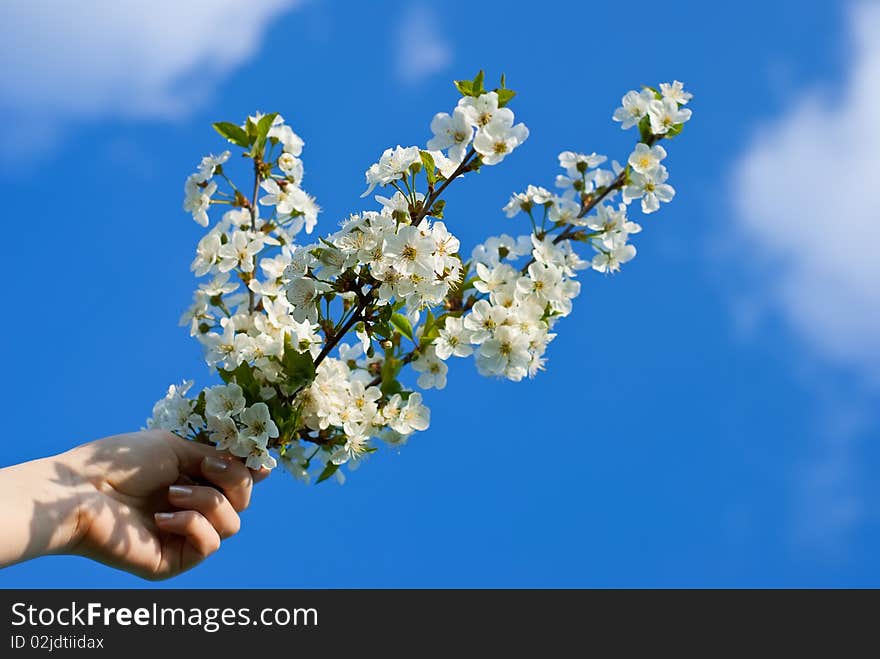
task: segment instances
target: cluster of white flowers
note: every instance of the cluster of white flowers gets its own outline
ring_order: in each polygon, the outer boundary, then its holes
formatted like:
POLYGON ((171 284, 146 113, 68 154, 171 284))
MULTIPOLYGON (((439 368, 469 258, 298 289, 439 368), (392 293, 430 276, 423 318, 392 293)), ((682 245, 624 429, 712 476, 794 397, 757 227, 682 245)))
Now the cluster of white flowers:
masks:
POLYGON ((444 113, 437 113, 431 123, 432 137, 427 144, 428 150, 439 151, 447 150, 446 157, 453 163, 460 164, 465 159, 468 147, 473 143, 473 150, 481 156, 482 164, 495 166, 528 138, 529 130, 523 123, 514 124, 514 114, 508 107, 500 106, 499 93, 495 90, 475 96, 465 96, 461 98, 452 114, 444 113))
MULTIPOLYGON (((391 198, 377 197, 383 206, 381 212, 368 211, 348 217, 339 231, 325 239, 323 246, 316 245, 306 250, 319 252, 319 258, 301 261, 288 267, 285 273, 288 299, 300 312, 313 317, 317 313, 311 302, 316 293, 329 290, 328 281, 351 269, 366 266, 378 304, 387 304, 395 300, 403 300, 409 310, 416 311, 425 306, 442 304, 452 284, 459 280, 461 261, 458 257, 459 241, 446 228, 444 222, 424 220, 417 227, 400 219, 409 217, 408 200, 398 191, 391 198)), ((356 291, 347 291, 348 298, 356 297, 356 291)))
POLYGON ((170 385, 165 396, 154 404, 151 417, 147 422, 147 428, 162 428, 182 435, 186 435, 199 428, 204 424, 203 418, 194 412, 195 401, 188 399, 186 395, 193 385, 193 381, 189 380, 177 385, 170 385))
POLYGON ((574 279, 575 271, 588 266, 572 249, 569 242, 554 243, 551 237, 539 238, 534 234, 514 240, 507 236, 492 238, 474 250, 473 259, 477 276, 472 285, 480 296, 461 317, 448 317, 434 342, 435 352, 441 356, 466 356, 474 351, 478 371, 483 375, 502 376, 514 381, 534 375, 543 368, 545 347, 556 337, 550 331, 557 319, 569 315, 572 309, 572 300, 580 292, 580 284, 574 279), (526 266, 516 267, 515 263, 526 254, 532 256, 526 266))
POLYGON ((692 97, 690 93, 684 91, 683 84, 678 80, 670 84, 661 83, 659 93, 649 88, 644 88, 640 91, 632 90, 623 95, 620 107, 613 114, 614 121, 621 122, 622 129, 628 129, 639 124, 647 118, 653 135, 664 135, 677 126, 687 122, 691 117, 691 110, 680 107, 688 104, 692 97))
MULTIPOLYGON (((370 449, 369 441, 372 436, 379 436, 392 444, 401 445, 414 431, 427 429, 431 412, 422 403, 421 394, 411 393, 405 402, 398 392, 385 400, 379 387, 371 385, 372 377, 362 361, 360 366, 353 360, 328 358, 318 367, 315 379, 298 397, 297 404, 302 405, 302 422, 309 429, 320 432, 335 427, 342 430, 346 439, 345 443, 334 450, 330 457, 331 462, 337 465, 362 458, 370 449)), ((349 349, 347 345, 341 349, 342 356, 351 356, 361 349, 356 345, 349 349)))
POLYGON ((276 460, 268 453, 268 443, 279 436, 278 427, 271 418, 268 406, 263 402, 258 402, 248 407, 242 388, 237 383, 224 384, 205 389, 204 404, 207 429, 209 439, 219 450, 227 450, 232 454, 246 459, 247 466, 253 469, 276 467, 276 460))
POLYGON ((183 206, 184 210, 191 213, 195 221, 205 228, 209 225, 208 209, 212 201, 212 197, 217 190, 217 185, 213 178, 214 174, 230 157, 230 151, 225 151, 218 156, 209 155, 202 158, 196 172, 187 177, 184 189, 184 199, 183 206))
POLYGON ((527 214, 532 232, 515 238, 505 234, 487 239, 463 260, 458 239, 446 228, 442 194, 453 180, 502 161, 529 136, 507 105, 515 94, 504 86, 485 91, 482 71, 475 79, 455 82, 462 96, 452 113, 435 114, 426 147, 389 147, 366 172, 367 196, 379 186, 388 189, 375 197, 379 207, 349 215, 335 232, 307 245, 295 243, 299 233, 312 234, 320 208, 303 188, 302 139, 276 114, 250 116, 244 124, 217 123, 215 129, 252 161, 254 179, 251 197, 243 194, 226 173, 231 152, 205 157, 186 183, 184 207, 207 232, 198 244, 191 270, 203 279, 181 321, 203 345, 207 362, 225 381, 188 398, 191 382, 172 387, 155 406, 148 425, 207 442, 244 459, 251 468, 283 466, 300 480, 345 479, 338 467, 354 468, 375 449, 374 438, 396 447, 429 425, 430 411, 402 375, 403 367, 411 364, 418 388, 445 388, 448 358, 473 356, 479 373, 518 381, 542 371, 558 319, 568 316, 580 288, 576 272, 588 268, 605 273, 616 272, 636 255, 629 238, 642 228, 627 217, 633 201, 639 200, 642 213, 652 213, 675 196, 664 163, 668 152, 657 142, 677 136, 692 113, 684 107, 691 97, 679 82, 627 93, 613 118, 625 127, 639 126, 640 139, 623 166, 597 153, 560 152, 556 191, 533 185, 513 195, 503 210, 509 219, 527 214), (212 228, 209 210, 217 204, 229 207, 212 228), (593 248, 591 259, 580 258, 573 246, 580 242, 593 248), (342 341, 352 334, 358 339, 352 345, 342 341))

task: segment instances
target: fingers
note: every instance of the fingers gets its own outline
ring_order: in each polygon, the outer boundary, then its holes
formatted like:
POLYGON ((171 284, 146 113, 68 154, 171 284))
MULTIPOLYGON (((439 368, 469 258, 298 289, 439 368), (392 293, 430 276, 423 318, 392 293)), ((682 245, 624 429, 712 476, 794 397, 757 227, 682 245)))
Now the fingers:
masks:
POLYGON ((234 510, 240 512, 248 507, 254 480, 252 473, 242 462, 233 457, 215 453, 215 455, 207 457, 201 462, 201 471, 204 478, 222 490, 234 510))
POLYGON ((201 514, 214 528, 221 539, 225 539, 240 531, 240 518, 228 499, 214 487, 173 485, 169 488, 169 500, 174 506, 186 510, 192 510, 201 514))
POLYGON ((251 470, 252 478, 255 484, 260 482, 270 475, 271 472, 272 471, 264 467, 259 470, 251 470))
POLYGON ((215 552, 220 547, 221 537, 205 516, 193 510, 186 510, 172 513, 156 513, 154 517, 157 527, 164 532, 182 536, 198 555, 200 558, 204 558, 215 552))
POLYGON ((162 432, 161 436, 173 450, 178 460, 178 471, 192 478, 199 478, 201 474, 201 463, 207 456, 218 456, 222 455, 212 446, 184 439, 168 432, 162 432))
POLYGON ((203 477, 221 488, 237 511, 244 510, 249 504, 253 483, 259 482, 267 477, 271 471, 266 469, 250 470, 238 459, 226 453, 219 452, 212 446, 182 439, 170 433, 163 433, 163 437, 173 449, 178 459, 179 472, 193 479, 203 477))

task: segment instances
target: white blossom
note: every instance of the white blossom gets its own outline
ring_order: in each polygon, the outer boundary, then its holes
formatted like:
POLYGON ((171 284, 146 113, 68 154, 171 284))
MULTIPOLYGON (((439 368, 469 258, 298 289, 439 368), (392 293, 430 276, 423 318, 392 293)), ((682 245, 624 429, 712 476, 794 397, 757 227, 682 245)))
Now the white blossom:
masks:
POLYGON ((440 360, 445 360, 452 356, 465 357, 472 355, 473 349, 470 344, 471 338, 470 333, 464 326, 464 322, 462 318, 450 316, 446 318, 444 325, 438 332, 438 337, 434 341, 434 353, 440 360))
POLYGON ((646 116, 649 106, 655 99, 653 92, 647 88, 640 91, 630 91, 625 94, 621 102, 621 106, 614 112, 613 117, 614 121, 621 122, 621 129, 628 129, 637 125, 642 118, 646 116))
POLYGON ((277 438, 279 434, 278 428, 274 422, 270 417, 269 410, 265 403, 259 402, 241 412, 240 416, 240 420, 244 427, 242 431, 243 436, 264 447, 266 446, 270 438, 277 438))
POLYGON ((508 126, 500 122, 491 122, 478 130, 474 141, 474 149, 482 156, 482 160, 485 165, 492 165, 500 163, 504 158, 527 139, 529 134, 528 128, 522 123, 512 126, 508 126))
POLYGON ((683 83, 677 80, 672 83, 661 83, 659 88, 664 99, 668 98, 681 105, 687 104, 691 99, 693 95, 683 90, 683 83))
POLYGON ((439 358, 433 346, 429 346, 418 358, 413 361, 413 369, 420 375, 417 381, 418 386, 424 389, 434 388, 441 389, 445 388, 446 384, 446 377, 448 369, 447 365, 439 358))
POLYGON ((630 155, 628 159, 629 165, 638 173, 645 174, 657 167, 667 154, 664 148, 659 145, 649 146, 641 142, 636 145, 634 150, 630 155))
POLYGON ((281 125, 280 116, 276 118, 276 123, 270 129, 268 133, 268 138, 273 138, 281 142, 285 153, 295 157, 300 156, 304 145, 302 138, 295 133, 288 125, 281 125))
POLYGON ((368 188, 361 196, 365 197, 371 193, 376 185, 385 185, 400 178, 415 164, 422 162, 418 146, 404 148, 399 145, 395 148, 386 149, 378 162, 370 166, 365 175, 368 188))
POLYGON ((664 98, 661 100, 653 100, 648 107, 648 114, 650 118, 651 130, 655 135, 665 134, 676 125, 686 122, 690 119, 692 113, 690 109, 684 108, 680 109, 678 103, 674 100, 670 98, 664 98))
POLYGON ((230 417, 239 415, 245 409, 246 403, 241 387, 235 383, 231 383, 226 385, 218 385, 205 390, 205 413, 210 417, 230 417))
POLYGON ((625 203, 629 203, 634 200, 641 199, 642 211, 647 214, 658 210, 661 202, 669 202, 673 199, 675 192, 673 188, 664 182, 668 179, 668 173, 665 167, 660 165, 644 173, 632 172, 630 176, 630 182, 623 190, 623 198, 625 203))
POLYGON ((432 150, 439 150, 448 149, 449 159, 460 163, 464 158, 466 150, 473 138, 473 125, 469 118, 468 112, 463 107, 457 107, 451 115, 442 112, 436 114, 431 123, 430 128, 434 135, 427 143, 427 149, 432 150))

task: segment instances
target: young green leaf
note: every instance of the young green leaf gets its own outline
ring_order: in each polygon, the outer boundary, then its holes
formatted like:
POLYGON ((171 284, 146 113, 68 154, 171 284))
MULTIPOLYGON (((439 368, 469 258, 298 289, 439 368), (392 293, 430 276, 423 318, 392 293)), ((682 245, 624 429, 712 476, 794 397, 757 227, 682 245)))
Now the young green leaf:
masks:
POLYGON ((427 180, 430 185, 432 185, 437 182, 436 170, 435 172, 436 166, 432 155, 425 151, 420 151, 420 155, 421 161, 425 169, 427 180))
POLYGON ((335 464, 332 462, 328 462, 316 481, 316 484, 324 481, 331 477, 339 469, 339 465, 335 464))
POLYGON ((410 321, 403 315, 399 313, 393 313, 390 320, 392 324, 400 333, 411 341, 413 341, 413 333, 410 321))
POLYGON ((507 89, 503 88, 495 90, 497 94, 498 98, 498 103, 499 107, 503 107, 507 105, 517 93, 512 90, 507 89))
POLYGON ((650 119, 648 115, 647 115, 641 119, 638 125, 641 141, 644 143, 648 143, 653 136, 651 128, 650 119))
POLYGON ((247 134, 241 127, 229 122, 217 122, 212 124, 213 128, 222 136, 230 142, 239 146, 246 148, 250 145, 247 134))
POLYGON ((468 80, 455 80, 454 83, 459 92, 464 96, 474 96, 472 84, 472 81, 468 80))
POLYGON ((484 71, 480 70, 476 75, 472 82, 472 92, 474 96, 478 96, 484 94, 485 90, 483 85, 484 81, 484 71))
POLYGON ((200 416, 204 416, 206 407, 206 398, 205 389, 199 393, 193 409, 193 413, 200 416))
POLYGON ((445 207, 446 201, 442 199, 438 199, 433 205, 428 214, 433 217, 437 219, 443 219, 444 215, 443 215, 445 207))
MULTIPOLYGON (((427 312, 425 321, 423 325, 420 340, 420 346, 424 347, 431 343, 435 339, 439 336, 438 321, 430 310, 427 312)), ((441 321, 443 317, 441 316, 441 321)))
POLYGON ((274 121, 277 116, 277 113, 270 113, 262 116, 256 126, 256 129, 253 155, 262 155, 262 153, 266 143, 268 133, 271 128, 274 121))
POLYGON ((664 135, 665 138, 670 139, 678 135, 682 132, 684 124, 682 123, 678 123, 669 128, 667 132, 664 135))
POLYGON ((386 351, 386 355, 380 372, 381 380, 381 390, 384 395, 391 395, 400 391, 402 387, 396 379, 403 365, 401 360, 394 358, 390 351, 386 351))
POLYGON ((285 372, 287 385, 296 390, 304 387, 311 383, 315 377, 315 366, 310 354, 297 352, 292 346, 289 337, 285 339, 285 348, 282 359, 282 363, 285 372))
POLYGON ((233 382, 239 385, 242 389, 246 399, 250 402, 256 402, 260 400, 259 395, 259 386, 253 376, 252 367, 246 363, 242 363, 233 370, 218 369, 218 373, 223 381, 227 384, 233 382))

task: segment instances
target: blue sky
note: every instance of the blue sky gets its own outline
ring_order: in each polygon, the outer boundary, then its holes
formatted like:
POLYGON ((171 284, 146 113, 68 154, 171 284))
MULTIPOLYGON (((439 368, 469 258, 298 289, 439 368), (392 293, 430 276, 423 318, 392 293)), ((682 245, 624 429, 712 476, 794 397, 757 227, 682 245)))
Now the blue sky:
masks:
MULTIPOLYGON (((879 482, 880 276, 871 239, 879 236, 870 185, 850 185, 853 172, 877 172, 880 139, 865 120, 880 100, 880 11, 876 4, 755 2, 720 5, 684 1, 658 14, 656 2, 548 4, 520 9, 507 3, 253 2, 245 9, 217 0, 218 19, 197 3, 132 3, 127 12, 86 7, 79 18, 38 14, 23 1, 0 8, 0 101, 3 124, 0 184, 12 246, 5 252, 7 304, 1 331, 7 350, 2 392, 11 409, 0 454, 3 465, 62 451, 75 443, 138 428, 168 384, 186 377, 211 381, 197 344, 176 323, 195 286, 188 267, 201 230, 180 210, 183 180, 203 154, 223 148, 209 122, 241 119, 253 110, 280 111, 305 140, 306 187, 324 208, 319 226, 326 230, 361 205, 363 171, 388 145, 425 142, 431 116, 455 105, 451 81, 484 68, 491 80, 503 71, 518 94, 513 108, 532 136, 510 159, 455 187, 448 197, 447 222, 468 250, 487 235, 527 230, 499 212, 510 194, 529 183, 552 184, 559 150, 598 151, 623 160, 633 139, 609 119, 623 92, 677 77, 695 93, 693 121, 669 147, 670 181, 679 191, 674 203, 645 221, 637 259, 614 278, 584 272, 582 292, 549 352, 549 371, 520 385, 480 378, 469 359, 452 363, 448 389, 427 393, 433 424, 399 453, 381 451, 343 485, 302 486, 280 471, 260 486, 240 532, 204 565, 162 586, 820 586, 880 584, 879 482), (69 45, 64 58, 28 46, 49 35, 69 45)), ((0 586, 142 586, 135 578, 78 558, 50 557, 0 572, 0 586)))

